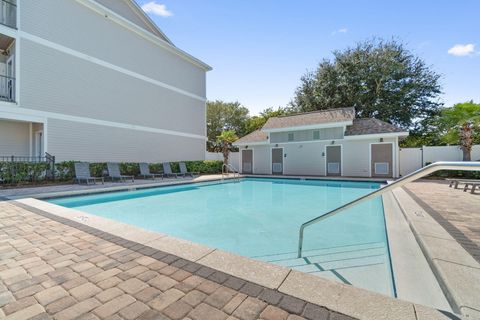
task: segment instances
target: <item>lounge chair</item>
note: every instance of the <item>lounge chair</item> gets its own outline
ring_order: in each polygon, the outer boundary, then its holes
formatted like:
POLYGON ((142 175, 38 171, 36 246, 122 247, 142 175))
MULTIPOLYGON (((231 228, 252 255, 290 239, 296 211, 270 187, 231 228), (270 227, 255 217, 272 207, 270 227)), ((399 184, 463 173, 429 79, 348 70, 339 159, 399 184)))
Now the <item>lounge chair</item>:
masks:
POLYGON ((188 172, 186 165, 184 162, 180 162, 179 166, 180 168, 180 172, 185 176, 189 175, 190 176, 193 178, 196 174, 198 177, 199 173, 197 172, 188 172))
POLYGON ((80 183, 85 180, 86 184, 89 184, 92 180, 95 185, 97 180, 102 182, 103 185, 104 183, 104 178, 102 177, 92 177, 90 173, 89 163, 85 162, 76 162, 78 163, 74 163, 75 173, 75 181, 79 183, 80 183))
POLYGON ((150 170, 149 165, 146 163, 141 163, 139 164, 140 170, 140 176, 144 178, 150 178, 154 179, 157 177, 161 177, 162 179, 164 178, 164 174, 159 174, 151 173, 150 170))
POLYGON ((131 182, 134 182, 134 176, 128 175, 121 175, 120 169, 118 163, 107 163, 107 168, 109 177, 113 180, 111 181, 117 180, 123 182, 125 182, 127 180, 131 180, 131 182))
POLYGON ((465 179, 467 180, 455 179, 451 179, 449 185, 449 187, 453 187, 452 186, 456 189, 458 189, 459 184, 463 184, 464 186, 463 191, 466 192, 468 191, 469 186, 471 186, 471 192, 472 194, 475 192, 476 188, 480 188, 480 180, 471 180, 465 179))
POLYGON ((186 175, 182 173, 178 173, 172 172, 172 170, 169 162, 164 162, 163 164, 163 168, 164 176, 168 177, 172 177, 172 176, 176 178, 179 176, 184 176, 186 175))

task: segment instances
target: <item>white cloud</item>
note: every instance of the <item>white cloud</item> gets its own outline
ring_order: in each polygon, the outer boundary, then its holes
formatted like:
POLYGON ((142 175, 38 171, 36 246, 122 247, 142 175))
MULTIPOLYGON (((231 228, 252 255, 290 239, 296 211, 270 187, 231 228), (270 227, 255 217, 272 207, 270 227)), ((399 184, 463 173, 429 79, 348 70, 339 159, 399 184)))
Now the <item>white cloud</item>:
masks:
POLYGON ((150 13, 158 16, 165 17, 169 17, 173 15, 173 13, 166 8, 166 5, 162 4, 156 3, 156 1, 153 1, 146 3, 140 7, 147 13, 150 13))
POLYGON ((348 31, 348 29, 346 28, 341 28, 337 30, 332 32, 332 35, 334 35, 338 33, 347 33, 348 31))
POLYGON ((475 53, 475 45, 473 44, 458 44, 456 45, 455 45, 448 50, 448 54, 450 54, 456 56, 466 56, 471 55, 475 53))

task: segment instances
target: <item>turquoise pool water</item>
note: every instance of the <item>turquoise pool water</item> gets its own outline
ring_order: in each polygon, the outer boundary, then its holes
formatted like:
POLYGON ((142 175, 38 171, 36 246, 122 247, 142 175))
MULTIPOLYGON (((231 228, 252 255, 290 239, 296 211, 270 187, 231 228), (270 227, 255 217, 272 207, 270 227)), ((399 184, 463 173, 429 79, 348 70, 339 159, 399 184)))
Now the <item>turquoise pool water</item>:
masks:
POLYGON ((53 199, 49 202, 178 237, 253 258, 294 268, 390 295, 394 294, 382 202, 379 197, 305 229, 305 258, 296 259, 296 252, 299 226, 304 222, 378 188, 379 184, 374 183, 284 179, 247 178, 236 182, 187 184, 178 186, 53 199))

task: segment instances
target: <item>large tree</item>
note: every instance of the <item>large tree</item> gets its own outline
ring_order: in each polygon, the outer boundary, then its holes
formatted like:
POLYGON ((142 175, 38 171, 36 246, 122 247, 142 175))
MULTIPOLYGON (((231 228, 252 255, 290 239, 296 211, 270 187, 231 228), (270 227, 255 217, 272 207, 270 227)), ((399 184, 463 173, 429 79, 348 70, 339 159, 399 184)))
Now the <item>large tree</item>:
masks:
POLYGON ((246 132, 246 124, 249 117, 249 110, 238 102, 227 102, 216 100, 216 101, 207 101, 207 135, 208 141, 207 148, 213 152, 213 144, 222 133, 224 131, 232 130, 242 137, 246 132))
POLYGON ((301 84, 298 88, 291 105, 301 112, 354 106, 358 117, 374 117, 400 126, 404 128, 411 128, 436 112, 441 105, 438 98, 441 91, 439 80, 440 76, 431 69, 425 62, 410 51, 399 40, 392 40, 372 39, 342 51, 333 51, 334 60, 323 60, 319 65, 316 71, 305 74, 301 79, 301 84))
POLYGON ((470 101, 470 102, 455 104, 453 107, 442 110, 439 120, 440 129, 443 130, 444 134, 442 138, 446 143, 453 144, 459 144, 463 152, 463 161, 471 161, 471 150, 474 143, 480 143, 480 105, 470 101))
POLYGON ((246 124, 246 133, 250 133, 256 130, 259 130, 266 122, 270 117, 275 117, 279 116, 286 115, 292 112, 290 108, 280 107, 279 107, 275 109, 270 107, 264 110, 257 116, 253 116, 249 118, 246 124))

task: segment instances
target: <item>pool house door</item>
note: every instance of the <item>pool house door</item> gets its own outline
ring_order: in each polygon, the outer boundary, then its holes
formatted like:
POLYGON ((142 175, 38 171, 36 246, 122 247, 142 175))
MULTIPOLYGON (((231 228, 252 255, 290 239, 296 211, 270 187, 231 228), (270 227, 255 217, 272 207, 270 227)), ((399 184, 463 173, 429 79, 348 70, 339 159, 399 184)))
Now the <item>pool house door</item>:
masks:
POLYGON ((271 149, 272 173, 274 175, 282 175, 283 173, 283 148, 273 148, 271 149))
POLYGON ((253 150, 242 150, 242 173, 248 174, 252 174, 253 172, 253 150))
POLYGON ((393 143, 376 143, 371 145, 371 177, 393 177, 393 143))
POLYGON ((341 169, 342 171, 342 164, 341 166, 342 158, 342 152, 341 145, 329 145, 327 146, 326 147, 326 175, 329 176, 341 176, 342 174, 341 169))

